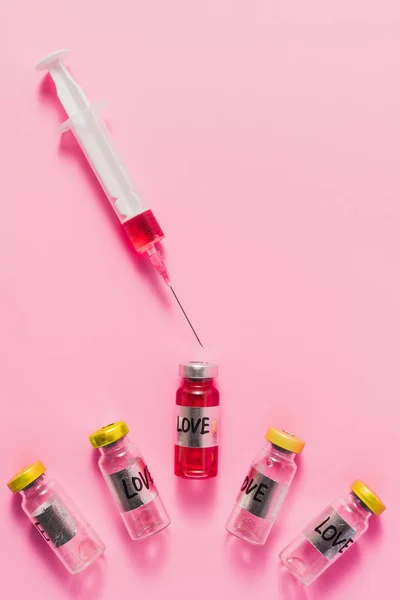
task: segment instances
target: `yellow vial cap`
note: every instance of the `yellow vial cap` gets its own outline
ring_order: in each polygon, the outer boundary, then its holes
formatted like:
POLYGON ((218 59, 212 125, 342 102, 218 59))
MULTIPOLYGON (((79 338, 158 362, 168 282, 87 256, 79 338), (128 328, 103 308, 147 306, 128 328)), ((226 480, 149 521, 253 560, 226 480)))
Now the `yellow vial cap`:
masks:
POLYGON ((119 421, 108 425, 96 431, 89 436, 90 442, 93 448, 99 448, 107 445, 117 441, 126 435, 129 431, 127 424, 123 421, 119 421))
POLYGON ((303 451, 305 444, 303 440, 283 430, 274 428, 269 428, 265 436, 266 439, 273 444, 283 449, 294 453, 299 454, 303 451))
POLYGON ((376 515, 380 515, 385 511, 386 507, 380 498, 365 484, 361 480, 357 480, 351 485, 351 489, 353 492, 363 503, 368 508, 376 515))
POLYGON ((18 493, 32 483, 43 474, 46 470, 46 468, 41 461, 38 461, 26 466, 14 475, 7 484, 8 488, 14 493, 18 493))

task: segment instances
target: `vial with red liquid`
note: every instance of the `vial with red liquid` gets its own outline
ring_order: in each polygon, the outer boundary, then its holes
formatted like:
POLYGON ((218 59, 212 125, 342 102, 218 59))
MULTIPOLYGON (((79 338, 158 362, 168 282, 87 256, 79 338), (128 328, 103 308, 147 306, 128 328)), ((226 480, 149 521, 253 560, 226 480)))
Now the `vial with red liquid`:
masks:
POLYGON ((8 483, 9 489, 14 493, 21 493, 23 509, 38 531, 70 573, 74 574, 83 571, 105 552, 105 546, 99 537, 74 505, 60 485, 45 474, 46 467, 39 461, 25 467, 15 475, 8 483))
POLYGON ((189 479, 208 479, 216 476, 218 472, 219 418, 219 393, 214 384, 214 380, 218 374, 218 366, 214 364, 205 362, 191 362, 180 364, 179 373, 182 378, 182 384, 176 394, 176 423, 174 472, 179 477, 189 479))
POLYGON ((380 498, 367 486, 362 481, 358 480, 351 485, 351 492, 347 496, 334 499, 329 506, 304 528, 303 532, 299 535, 280 553, 279 557, 283 565, 303 584, 307 586, 312 583, 332 564, 341 557, 368 528, 371 515, 380 515, 386 508, 380 498))
POLYGON ((99 467, 115 500, 130 537, 134 540, 141 540, 149 537, 161 531, 170 524, 170 519, 164 506, 149 470, 140 452, 127 436, 129 429, 124 420, 105 426, 89 436, 91 446, 100 450, 99 467))
POLYGON ((267 443, 255 457, 239 491, 234 507, 225 528, 234 535, 252 544, 261 545, 265 543, 292 481, 297 469, 295 455, 301 453, 305 445, 304 441, 280 429, 270 428, 266 434, 267 443))

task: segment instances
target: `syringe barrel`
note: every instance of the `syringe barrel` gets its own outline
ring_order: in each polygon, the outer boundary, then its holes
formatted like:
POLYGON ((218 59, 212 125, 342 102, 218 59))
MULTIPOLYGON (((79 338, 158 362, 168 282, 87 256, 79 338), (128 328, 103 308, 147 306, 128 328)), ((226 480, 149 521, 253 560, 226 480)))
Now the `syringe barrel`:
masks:
POLYGON ((133 191, 130 180, 115 151, 108 129, 93 107, 89 106, 81 112, 68 119, 65 126, 72 131, 105 192, 117 215, 122 223, 140 214, 145 210, 142 205, 138 195, 133 191))
POLYGON ((55 84, 58 97, 68 116, 68 120, 62 126, 63 130, 71 130, 94 172, 136 251, 141 252, 148 252, 152 257, 152 261, 159 271, 166 268, 157 260, 154 248, 154 244, 164 239, 164 234, 152 211, 144 208, 137 193, 133 189, 130 179, 114 148, 112 139, 106 125, 95 109, 89 102, 82 89, 76 82, 62 61, 67 51, 58 51, 44 58, 37 66, 38 70, 47 69, 55 84))

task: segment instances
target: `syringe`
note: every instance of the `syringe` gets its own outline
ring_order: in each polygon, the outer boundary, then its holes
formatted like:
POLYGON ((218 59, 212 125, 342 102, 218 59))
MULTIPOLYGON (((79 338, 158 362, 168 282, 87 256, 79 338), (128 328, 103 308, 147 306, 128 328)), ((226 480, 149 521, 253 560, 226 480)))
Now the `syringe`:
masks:
POLYGON ((91 106, 82 89, 74 80, 62 61, 68 51, 63 49, 47 56, 36 65, 36 70, 47 70, 55 83, 58 97, 69 118, 61 126, 62 131, 71 130, 76 138, 136 251, 142 254, 146 253, 154 267, 170 288, 195 336, 201 346, 200 340, 172 287, 171 279, 161 255, 155 244, 161 241, 165 236, 151 209, 144 209, 138 196, 133 190, 131 182, 114 149, 108 129, 93 106, 91 106))

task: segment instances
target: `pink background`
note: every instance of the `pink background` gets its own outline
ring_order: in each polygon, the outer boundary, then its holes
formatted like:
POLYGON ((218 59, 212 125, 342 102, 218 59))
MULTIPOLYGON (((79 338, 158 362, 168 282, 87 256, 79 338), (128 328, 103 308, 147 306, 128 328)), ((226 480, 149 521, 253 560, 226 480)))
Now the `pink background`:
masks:
POLYGON ((400 257, 400 6, 397 0, 275 1, 268 0, 68 1, 24 0, 2 4, 0 11, 2 90, 1 94, 0 347, 2 413, 0 466, 1 598, 102 600, 157 597, 178 600, 212 598, 373 600, 397 589, 399 480, 398 454, 400 301, 399 267, 400 257), (220 474, 217 480, 202 483, 180 482, 173 476, 173 413, 178 361, 203 357, 170 294, 145 261, 134 256, 95 180, 69 136, 60 140, 57 125, 64 119, 48 81, 32 69, 37 59, 61 47, 71 48, 68 64, 92 102, 108 100, 106 115, 117 145, 148 206, 152 207, 167 235, 164 252, 179 295, 206 346, 205 358, 219 362, 223 415, 220 474), (88 516, 109 547, 104 560, 84 574, 72 577, 63 571, 4 485, 14 471, 36 458, 43 460, 88 516), (364 478, 387 501, 388 512, 373 521, 365 537, 310 589, 301 589, 280 568, 276 553, 334 496, 345 492, 356 477, 364 478), (120 417, 128 421, 133 437, 144 453, 173 520, 168 531, 143 543, 131 543, 101 479, 87 437, 92 430, 120 417), (271 424, 293 430, 307 441, 296 479, 268 543, 259 549, 246 546, 225 534, 224 523, 253 454, 262 445, 265 431, 271 424))

